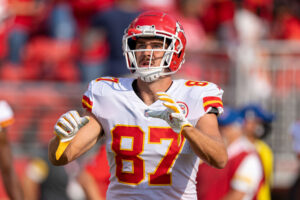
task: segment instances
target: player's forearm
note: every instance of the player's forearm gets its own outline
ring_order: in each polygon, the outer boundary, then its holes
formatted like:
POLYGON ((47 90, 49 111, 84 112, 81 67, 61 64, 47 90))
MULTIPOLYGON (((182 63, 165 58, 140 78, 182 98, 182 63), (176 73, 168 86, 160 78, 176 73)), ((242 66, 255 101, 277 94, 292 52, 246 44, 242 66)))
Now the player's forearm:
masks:
POLYGON ((224 168, 227 162, 228 157, 227 156, 227 152, 224 144, 222 140, 215 138, 214 138, 203 133, 197 129, 193 127, 184 127, 182 131, 182 133, 184 136, 189 142, 193 150, 196 154, 198 156, 203 160, 213 166, 217 168, 224 168))
POLYGON ((83 154, 87 151, 96 143, 102 132, 102 128, 101 125, 93 115, 80 117, 79 113, 75 110, 71 110, 61 116, 56 123, 54 127, 54 133, 57 135, 49 142, 49 160, 55 165, 63 165, 69 163, 83 154))
POLYGON ((9 144, 7 140, 1 140, 0 159, 0 167, 3 179, 3 182, 7 193, 10 198, 10 199, 15 200, 23 199, 23 194, 16 174, 13 165, 13 159, 11 149, 9 144))
POLYGON ((98 139, 98 134, 94 133, 94 135, 91 130, 92 127, 89 126, 81 128, 76 135, 70 142, 70 143, 64 151, 60 158, 57 161, 56 156, 56 152, 58 148, 59 142, 59 138, 55 136, 50 142, 49 145, 49 159, 53 165, 64 165, 76 159, 86 152, 90 149, 95 145, 98 139), (86 133, 91 133, 89 134, 86 133))
POLYGON ((22 200, 23 198, 23 193, 19 182, 14 170, 12 169, 7 173, 3 173, 3 182, 6 189, 7 193, 11 200, 22 200))
POLYGON ((56 136, 52 138, 49 144, 48 149, 48 156, 50 161, 53 165, 57 165, 57 166, 61 165, 65 165, 65 164, 69 163, 69 159, 67 157, 65 151, 62 155, 58 161, 56 158, 56 153, 59 143, 59 138, 56 136))

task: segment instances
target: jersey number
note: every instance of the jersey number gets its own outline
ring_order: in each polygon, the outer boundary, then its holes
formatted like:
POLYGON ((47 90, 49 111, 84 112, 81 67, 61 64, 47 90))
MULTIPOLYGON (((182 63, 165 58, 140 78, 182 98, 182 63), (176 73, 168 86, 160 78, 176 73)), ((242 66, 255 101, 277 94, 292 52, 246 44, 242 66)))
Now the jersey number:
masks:
MULTIPOLYGON (((116 176, 120 182, 128 184, 132 184, 136 185, 140 183, 145 177, 145 165, 144 160, 139 156, 142 154, 144 147, 144 138, 145 132, 138 126, 133 126, 117 125, 112 131, 112 149, 115 153, 116 169, 116 176), (123 171, 123 162, 131 162, 132 169, 128 171, 123 171), (122 140, 127 140, 131 140, 131 146, 125 148, 121 146, 122 140)), ((149 185, 171 185, 171 176, 170 169, 178 155, 183 144, 183 142, 181 142, 180 146, 177 145, 177 140, 178 134, 174 132, 171 128, 153 127, 149 127, 149 144, 161 144, 163 140, 170 140, 170 144, 165 154, 160 161, 154 172, 148 174, 149 180, 149 185)))
POLYGON ((201 87, 208 85, 208 82, 204 81, 192 81, 190 80, 186 82, 185 85, 188 86, 203 86, 201 87))

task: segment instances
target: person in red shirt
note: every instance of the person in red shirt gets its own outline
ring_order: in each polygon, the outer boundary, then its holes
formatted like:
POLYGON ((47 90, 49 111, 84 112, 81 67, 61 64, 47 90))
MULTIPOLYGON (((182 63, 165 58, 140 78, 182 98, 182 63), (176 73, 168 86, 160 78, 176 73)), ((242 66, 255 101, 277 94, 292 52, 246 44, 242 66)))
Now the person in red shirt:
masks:
POLYGON ((219 117, 218 121, 220 126, 220 131, 227 145, 228 158, 228 162, 225 168, 219 169, 214 168, 204 162, 199 165, 199 169, 197 175, 197 198, 203 200, 246 200, 255 199, 257 195, 257 192, 264 180, 263 167, 254 145, 243 135, 242 126, 242 121, 239 112, 238 112, 231 108, 225 107, 223 115, 219 117))
POLYGON ((10 30, 8 31, 7 46, 8 49, 7 54, 7 61, 14 65, 19 66, 22 62, 22 56, 24 48, 28 41, 30 35, 44 17, 46 14, 45 9, 46 7, 44 3, 33 1, 35 0, 8 0, 8 8, 9 12, 13 17, 13 19, 10 26, 10 30))

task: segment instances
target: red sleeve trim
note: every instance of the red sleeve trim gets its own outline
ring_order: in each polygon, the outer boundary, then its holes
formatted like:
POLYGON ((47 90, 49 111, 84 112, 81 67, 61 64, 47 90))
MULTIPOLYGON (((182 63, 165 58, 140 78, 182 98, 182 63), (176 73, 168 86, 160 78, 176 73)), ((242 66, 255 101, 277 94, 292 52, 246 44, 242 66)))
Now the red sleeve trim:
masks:
POLYGON ((92 111, 93 103, 87 96, 83 95, 82 102, 82 106, 90 112, 92 111))

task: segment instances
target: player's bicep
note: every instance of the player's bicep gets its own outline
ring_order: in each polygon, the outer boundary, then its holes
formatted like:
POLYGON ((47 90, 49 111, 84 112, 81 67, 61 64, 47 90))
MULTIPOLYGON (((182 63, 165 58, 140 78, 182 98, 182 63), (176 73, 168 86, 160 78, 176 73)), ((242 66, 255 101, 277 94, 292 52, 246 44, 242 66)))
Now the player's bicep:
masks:
POLYGON ((70 146, 67 150, 67 156, 71 159, 69 160, 74 160, 87 151, 96 143, 101 136, 103 131, 102 126, 95 116, 92 114, 88 112, 88 116, 90 116, 90 119, 88 123, 80 129, 72 141, 71 140, 70 146))
POLYGON ((99 132, 98 139, 104 135, 104 133, 101 123, 98 119, 92 112, 86 111, 85 110, 85 115, 90 117, 90 119, 93 119, 96 124, 93 124, 97 126, 98 134, 99 132))

